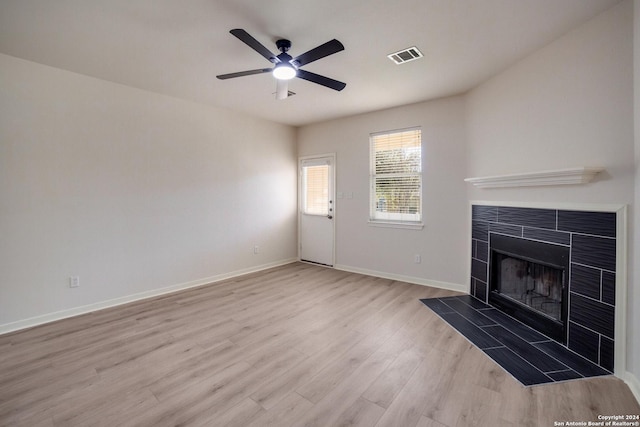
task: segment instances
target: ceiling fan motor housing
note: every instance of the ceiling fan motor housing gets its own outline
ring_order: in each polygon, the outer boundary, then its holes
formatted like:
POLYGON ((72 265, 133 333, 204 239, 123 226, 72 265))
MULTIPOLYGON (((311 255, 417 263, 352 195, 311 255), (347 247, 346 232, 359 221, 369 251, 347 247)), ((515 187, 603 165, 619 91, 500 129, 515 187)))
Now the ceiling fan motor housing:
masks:
POLYGON ((283 53, 287 52, 291 47, 291 43, 289 40, 285 39, 280 39, 276 41, 276 45, 279 50, 283 53))

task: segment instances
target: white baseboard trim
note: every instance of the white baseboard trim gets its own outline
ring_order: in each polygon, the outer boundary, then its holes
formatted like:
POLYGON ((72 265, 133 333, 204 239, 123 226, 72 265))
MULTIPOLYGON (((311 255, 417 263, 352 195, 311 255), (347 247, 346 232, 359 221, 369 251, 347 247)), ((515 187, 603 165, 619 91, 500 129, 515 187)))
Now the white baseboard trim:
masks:
POLYGON ((415 284, 460 292, 464 293, 468 293, 468 287, 464 285, 427 279, 417 277, 400 275, 384 272, 337 264, 334 267, 335 269, 349 272, 356 273, 405 282, 415 284))
POLYGON ((637 401, 640 403, 640 380, 632 373, 628 371, 627 370, 625 376, 623 379, 630 389, 637 401))
POLYGON ((292 263, 298 260, 294 258, 291 258, 244 269, 234 271, 170 286, 125 296, 78 307, 37 316, 18 321, 0 325, 0 335, 76 316, 137 301, 142 300, 201 286, 207 285, 224 280, 292 263))

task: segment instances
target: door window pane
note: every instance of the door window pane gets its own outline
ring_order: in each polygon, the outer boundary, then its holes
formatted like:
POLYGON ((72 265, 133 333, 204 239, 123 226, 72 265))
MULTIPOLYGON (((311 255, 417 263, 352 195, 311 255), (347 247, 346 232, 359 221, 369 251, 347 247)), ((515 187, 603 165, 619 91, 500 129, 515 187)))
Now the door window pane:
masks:
POLYGON ((307 166, 303 167, 303 213, 311 215, 328 215, 329 203, 328 185, 329 183, 329 165, 316 165, 312 166, 307 166))

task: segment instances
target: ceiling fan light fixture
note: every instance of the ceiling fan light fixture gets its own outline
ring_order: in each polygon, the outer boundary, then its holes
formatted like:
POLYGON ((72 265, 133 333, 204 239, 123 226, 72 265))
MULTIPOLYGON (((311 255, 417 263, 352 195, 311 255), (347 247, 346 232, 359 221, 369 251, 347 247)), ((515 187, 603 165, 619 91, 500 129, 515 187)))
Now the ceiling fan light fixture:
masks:
POLYGON ((278 63, 273 70, 273 75, 276 79, 281 80, 288 80, 292 79, 296 77, 297 71, 292 65, 284 63, 278 63))

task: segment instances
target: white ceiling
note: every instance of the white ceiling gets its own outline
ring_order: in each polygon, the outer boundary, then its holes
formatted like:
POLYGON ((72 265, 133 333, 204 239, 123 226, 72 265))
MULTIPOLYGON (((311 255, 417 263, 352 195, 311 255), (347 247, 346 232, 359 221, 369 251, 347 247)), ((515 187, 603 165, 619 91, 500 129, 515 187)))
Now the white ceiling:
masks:
POLYGON ((618 0, 271 0, 0 0, 0 52, 44 64, 122 84, 197 102, 231 109, 294 126, 463 93, 522 58, 615 4, 618 0), (293 42, 289 53, 294 57, 333 38, 345 44, 345 50, 307 65, 303 69, 348 83, 340 93, 300 79, 292 81, 289 88, 298 94, 283 101, 275 101, 275 81, 269 73, 222 81, 215 75, 272 66, 269 62, 229 33, 232 28, 243 28, 276 54, 275 39, 286 38, 293 42), (385 55, 410 46, 418 46, 425 58, 396 66, 385 55))

